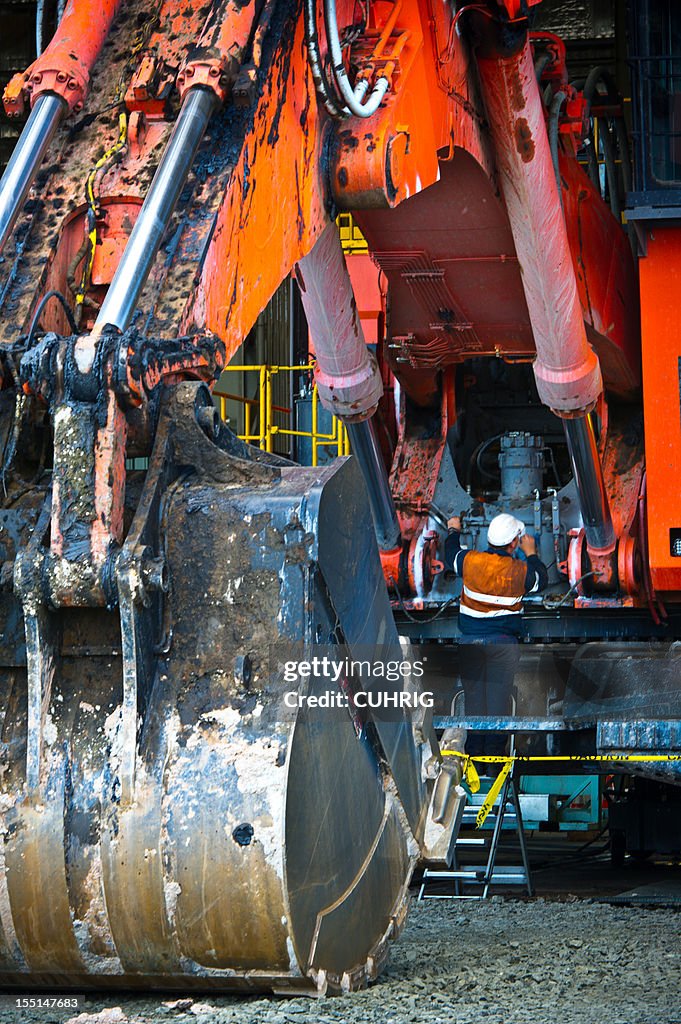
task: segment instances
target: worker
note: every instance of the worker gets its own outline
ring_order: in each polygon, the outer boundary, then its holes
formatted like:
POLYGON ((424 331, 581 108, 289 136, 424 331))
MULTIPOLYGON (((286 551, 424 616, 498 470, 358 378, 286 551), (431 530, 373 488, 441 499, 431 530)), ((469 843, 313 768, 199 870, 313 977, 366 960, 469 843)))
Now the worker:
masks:
MULTIPOLYGON (((489 524, 486 551, 463 549, 460 543, 461 521, 457 515, 448 520, 449 533, 445 543, 445 568, 464 579, 459 612, 459 627, 462 637, 459 647, 460 673, 465 696, 465 714, 471 717, 487 716, 502 717, 510 715, 513 682, 519 659, 518 640, 521 632, 522 598, 525 594, 538 592, 546 586, 548 578, 547 568, 537 555, 535 539, 525 532, 524 524, 512 515, 503 513, 494 517, 489 524), (521 551, 524 559, 516 557, 521 551)), ((503 755, 506 751, 505 733, 479 733, 467 742, 468 754, 503 755)), ((487 774, 495 775, 499 771, 492 768, 487 774)))

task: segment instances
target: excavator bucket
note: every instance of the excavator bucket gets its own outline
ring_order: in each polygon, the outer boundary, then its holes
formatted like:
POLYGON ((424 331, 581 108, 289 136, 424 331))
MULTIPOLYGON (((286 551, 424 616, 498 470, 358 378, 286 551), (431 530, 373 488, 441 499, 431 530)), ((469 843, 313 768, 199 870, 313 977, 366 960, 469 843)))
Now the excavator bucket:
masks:
POLYGON ((310 708, 282 713, 284 691, 295 689, 280 672, 277 652, 333 643, 346 652, 366 644, 398 645, 361 476, 352 460, 339 460, 323 468, 302 468, 246 447, 212 417, 207 387, 187 382, 164 394, 151 460, 139 491, 127 487, 132 519, 115 568, 119 608, 40 608, 18 599, 43 546, 51 493, 33 490, 1 513, 7 558, 17 558, 15 590, 3 590, 2 745, 6 767, 2 776, 3 861, 0 871, 0 983, 77 987, 265 989, 281 992, 355 988, 375 976, 405 915, 407 888, 430 793, 421 778, 422 738, 408 718, 396 715, 370 726, 348 710, 322 718, 310 708), (141 550, 148 571, 135 581, 130 569, 141 550))

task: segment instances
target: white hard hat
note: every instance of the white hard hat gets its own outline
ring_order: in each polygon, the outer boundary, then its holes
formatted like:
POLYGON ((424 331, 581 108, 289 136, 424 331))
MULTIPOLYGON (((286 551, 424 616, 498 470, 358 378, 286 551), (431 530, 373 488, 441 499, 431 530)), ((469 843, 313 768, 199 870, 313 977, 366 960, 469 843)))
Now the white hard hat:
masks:
POLYGON ((520 520, 507 513, 503 513, 494 517, 491 521, 488 528, 488 544, 495 547, 504 547, 510 544, 517 538, 521 537, 525 532, 525 526, 520 520))

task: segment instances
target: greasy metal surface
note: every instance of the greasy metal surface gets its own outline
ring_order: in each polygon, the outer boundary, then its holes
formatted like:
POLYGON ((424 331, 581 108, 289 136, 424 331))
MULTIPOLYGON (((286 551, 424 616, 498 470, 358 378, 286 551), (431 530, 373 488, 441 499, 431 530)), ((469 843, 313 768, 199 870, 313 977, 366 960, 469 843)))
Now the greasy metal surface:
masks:
POLYGON ((586 538, 589 548, 604 550, 612 550, 616 539, 613 526, 593 424, 587 415, 563 421, 566 437, 583 520, 586 538))
POLYGON ((373 975, 385 958, 385 942, 401 921, 415 848, 400 803, 416 831, 424 812, 419 756, 408 724, 384 723, 377 748, 346 714, 320 724, 314 716, 285 721, 276 709, 286 684, 270 674, 268 646, 278 640, 312 640, 341 628, 349 644, 397 642, 359 472, 350 460, 317 471, 230 456, 227 434, 219 447, 208 440, 196 420, 195 405, 206 400, 197 385, 178 387, 160 419, 156 447, 118 565, 122 580, 134 568, 136 553, 151 546, 166 556, 171 588, 146 606, 132 593, 129 613, 122 589, 119 613, 103 609, 43 611, 54 639, 54 666, 37 723, 43 744, 32 794, 26 790, 26 674, 6 668, 0 675, 7 696, 2 738, 7 763, 1 787, 5 867, 0 873, 0 916, 6 940, 0 944, 0 982, 25 985, 27 968, 36 983, 49 978, 76 988, 109 984, 264 988, 354 986, 373 975), (253 662, 250 682, 234 669, 245 655, 253 662), (398 792, 386 782, 381 759, 391 761, 398 792), (361 564, 365 583, 358 596, 355 576, 361 564), (126 691, 133 694, 132 719, 126 707, 126 691))
POLYGON ((371 418, 358 423, 348 423, 347 428, 351 443, 353 453, 360 463, 369 496, 378 543, 381 549, 390 550, 396 546, 400 537, 400 527, 398 522, 393 498, 390 490, 387 473, 380 450, 374 422, 371 418))
POLYGON ((12 230, 39 167, 66 108, 64 102, 56 95, 48 94, 38 98, 23 132, 0 182, 0 252, 12 230))
MULTIPOLYGON (((244 106, 231 103, 214 119, 169 227, 165 255, 156 260, 141 300, 146 327, 158 334, 207 326, 223 337, 232 353, 288 270, 310 249, 327 222, 328 135, 336 132, 319 111, 307 59, 302 18, 297 5, 283 0, 273 10, 244 106), (277 182, 275 190, 263 188, 263 181, 277 182)), ((0 281, 0 306, 4 305, 9 335, 19 332, 29 318, 38 286, 67 290, 67 280, 88 230, 81 201, 86 179, 102 155, 116 148, 120 133, 116 96, 124 96, 128 109, 127 141, 95 176, 98 224, 97 274, 88 293, 87 320, 102 301, 126 237, 108 212, 113 204, 125 206, 124 230, 129 234, 178 111, 172 70, 182 66, 201 32, 209 9, 167 0, 146 7, 137 0, 122 0, 116 23, 92 72, 90 91, 74 132, 60 131, 53 147, 53 158, 38 179, 39 200, 25 208, 0 281)), ((385 140, 399 200, 408 198, 438 179, 437 150, 462 144, 487 166, 480 122, 470 98, 475 86, 466 80, 467 53, 454 46, 448 68, 437 66, 437 86, 433 81, 432 47, 446 48, 452 12, 415 1, 403 9, 396 33, 411 33, 395 90, 369 124, 362 159, 370 163, 377 148, 371 133, 385 140), (437 12, 437 39, 429 33, 437 12)), ((63 330, 62 316, 57 307, 46 312, 45 324, 63 330)), ((82 258, 74 264, 80 276, 82 258)))
MULTIPOLYGON (((143 5, 137 0, 122 0, 114 31, 108 37, 91 72, 90 90, 82 114, 72 114, 68 124, 58 133, 46 164, 37 178, 38 198, 28 203, 18 221, 14 236, 6 248, 0 286, 0 303, 8 336, 17 333, 26 322, 40 289, 56 286, 66 293, 68 265, 78 251, 86 231, 82 214, 85 181, 99 157, 114 144, 120 132, 117 104, 112 101, 120 84, 125 89, 136 63, 135 55, 143 42, 155 51, 159 63, 177 64, 196 35, 195 21, 204 8, 194 9, 170 0, 163 5, 163 31, 154 31, 158 26, 161 4, 143 5)), ((144 147, 130 145, 122 158, 102 169, 96 184, 97 193, 138 204, 146 192, 160 155, 159 146, 169 134, 169 120, 150 121, 144 134, 144 147)), ((47 311, 46 321, 61 330, 67 326, 60 313, 47 311)), ((168 95, 164 103, 169 119, 174 116, 168 95)))

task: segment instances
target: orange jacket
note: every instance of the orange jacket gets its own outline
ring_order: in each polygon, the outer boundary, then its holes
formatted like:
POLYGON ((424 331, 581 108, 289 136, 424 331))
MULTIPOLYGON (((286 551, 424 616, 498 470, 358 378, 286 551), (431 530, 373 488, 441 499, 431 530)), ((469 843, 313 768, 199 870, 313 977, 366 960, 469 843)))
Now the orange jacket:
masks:
POLYGON ((523 594, 539 592, 546 586, 548 578, 547 568, 536 554, 527 556, 525 560, 513 558, 510 553, 491 550, 485 552, 460 548, 460 532, 451 530, 445 542, 445 566, 463 579, 463 590, 460 603, 459 626, 462 632, 481 636, 520 632, 523 594))
POLYGON ((526 563, 506 555, 470 550, 463 562, 463 589, 460 606, 461 613, 485 619, 511 614, 520 614, 522 610, 522 597, 525 593, 525 584, 527 573, 526 563))

